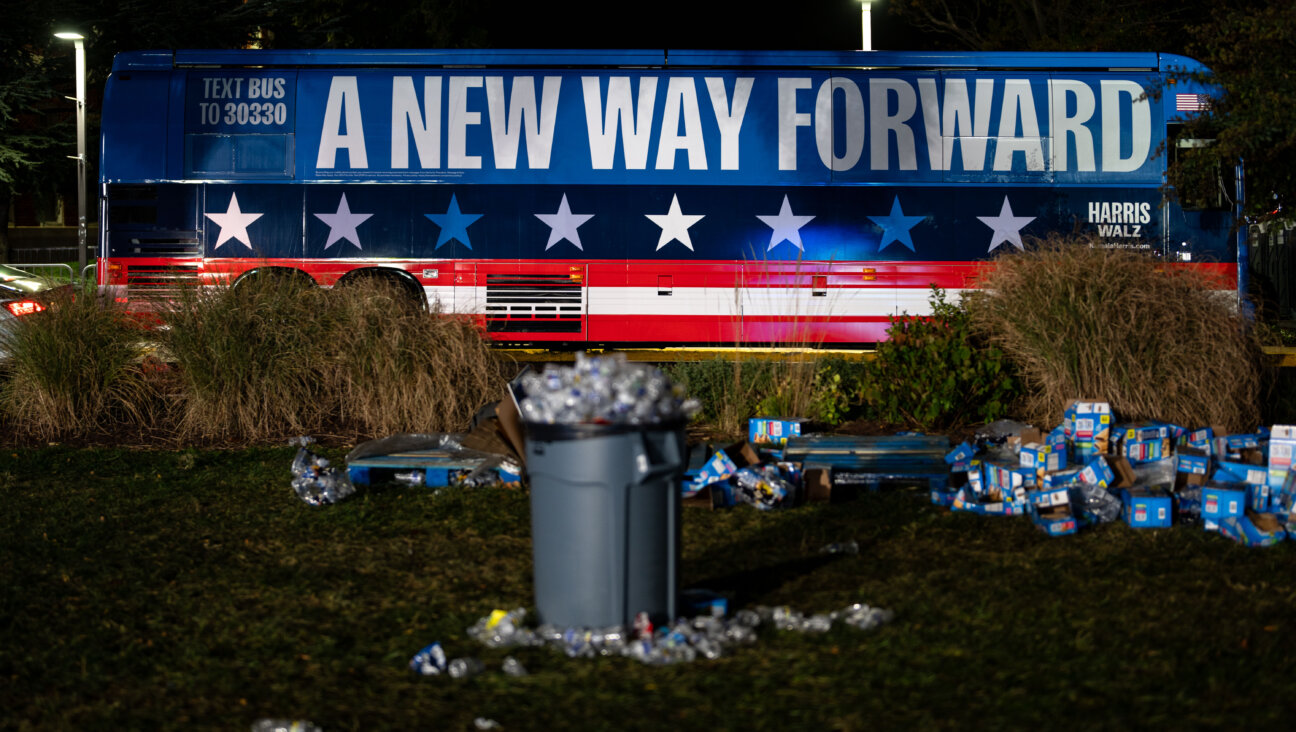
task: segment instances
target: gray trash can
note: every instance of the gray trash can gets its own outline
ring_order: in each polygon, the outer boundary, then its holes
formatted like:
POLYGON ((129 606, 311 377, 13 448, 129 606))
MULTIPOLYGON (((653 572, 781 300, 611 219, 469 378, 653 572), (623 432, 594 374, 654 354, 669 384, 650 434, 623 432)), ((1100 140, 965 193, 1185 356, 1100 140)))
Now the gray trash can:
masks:
POLYGON ((536 608, 540 621, 562 627, 630 625, 638 612, 647 612, 656 624, 676 618, 680 543, 680 486, 686 453, 683 421, 660 425, 527 424, 526 456, 530 490, 536 608))

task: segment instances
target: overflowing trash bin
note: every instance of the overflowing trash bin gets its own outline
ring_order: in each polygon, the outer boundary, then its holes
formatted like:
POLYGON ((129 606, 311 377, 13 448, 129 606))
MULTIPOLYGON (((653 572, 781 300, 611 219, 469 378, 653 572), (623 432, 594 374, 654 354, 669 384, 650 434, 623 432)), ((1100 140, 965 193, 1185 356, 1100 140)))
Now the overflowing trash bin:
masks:
POLYGON ((575 365, 526 375, 518 403, 526 428, 526 468, 530 489, 536 610, 542 622, 562 627, 628 625, 643 611, 656 622, 673 621, 678 611, 681 497, 679 486, 686 462, 685 422, 697 406, 657 368, 625 362, 624 357, 590 357, 580 354, 575 365))

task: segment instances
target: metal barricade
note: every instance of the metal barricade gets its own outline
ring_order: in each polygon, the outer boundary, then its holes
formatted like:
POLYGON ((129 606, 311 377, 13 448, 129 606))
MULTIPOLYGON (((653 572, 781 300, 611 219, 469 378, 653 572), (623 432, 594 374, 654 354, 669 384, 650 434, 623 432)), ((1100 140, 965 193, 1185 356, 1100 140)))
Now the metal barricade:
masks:
POLYGON ((78 280, 73 266, 65 263, 5 263, 9 266, 29 272, 45 279, 65 281, 76 284, 78 280), (52 270, 57 274, 46 275, 40 270, 52 270))
POLYGON ((83 286, 95 283, 97 263, 88 264, 77 273, 73 265, 62 263, 5 263, 5 265, 29 272, 43 279, 54 280, 61 282, 67 282, 79 286, 83 286))

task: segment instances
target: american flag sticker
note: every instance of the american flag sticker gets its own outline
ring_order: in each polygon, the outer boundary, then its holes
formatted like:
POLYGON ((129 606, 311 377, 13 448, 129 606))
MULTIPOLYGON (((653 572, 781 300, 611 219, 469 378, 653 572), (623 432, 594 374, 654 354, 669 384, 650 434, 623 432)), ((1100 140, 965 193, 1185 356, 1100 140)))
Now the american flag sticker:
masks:
POLYGON ((1210 100, 1208 96, 1204 94, 1184 93, 1179 93, 1175 95, 1176 107, 1176 111, 1205 111, 1209 109, 1210 105, 1210 100))

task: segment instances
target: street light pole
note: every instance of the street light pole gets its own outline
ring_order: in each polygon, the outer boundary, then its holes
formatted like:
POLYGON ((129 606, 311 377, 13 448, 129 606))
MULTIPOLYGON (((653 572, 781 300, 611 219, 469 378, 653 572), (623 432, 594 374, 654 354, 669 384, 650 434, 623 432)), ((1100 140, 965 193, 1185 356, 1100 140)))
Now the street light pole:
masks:
POLYGON ((77 153, 76 157, 78 173, 78 263, 77 276, 79 279, 86 266, 87 258, 86 171, 85 108, 86 97, 85 82, 86 78, 85 65, 84 36, 74 32, 60 32, 55 34, 57 38, 73 41, 75 50, 77 123, 77 153))
POLYGON ((873 0, 861 0, 862 51, 872 51, 871 34, 871 7, 873 0))

